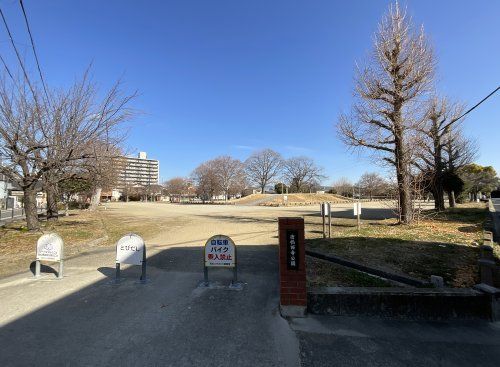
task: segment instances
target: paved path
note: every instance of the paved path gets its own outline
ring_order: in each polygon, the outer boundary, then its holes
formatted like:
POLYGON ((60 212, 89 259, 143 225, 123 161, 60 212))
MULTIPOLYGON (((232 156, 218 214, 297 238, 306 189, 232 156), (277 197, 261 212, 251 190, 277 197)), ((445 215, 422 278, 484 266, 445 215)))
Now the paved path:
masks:
POLYGON ((376 318, 311 316, 305 319, 295 319, 291 321, 291 326, 297 333, 300 340, 302 366, 360 366, 388 366, 395 367, 418 366, 431 367, 435 366, 466 367, 474 366, 495 367, 500 366, 500 323, 491 323, 478 321, 464 322, 422 322, 380 319, 376 318))
POLYGON ((30 280, 27 275, 0 285, 1 311, 0 345, 4 346, 0 354, 0 366, 25 366, 29 365, 52 366, 299 366, 299 349, 296 337, 285 320, 277 312, 278 297, 277 250, 276 246, 245 246, 239 249, 240 269, 239 278, 245 282, 243 291, 229 290, 226 286, 230 280, 231 271, 214 271, 209 275, 220 284, 210 289, 196 287, 202 279, 202 249, 198 247, 181 247, 164 250, 149 258, 149 275, 152 281, 145 285, 138 284, 139 267, 124 270, 125 281, 118 286, 109 284, 113 274, 112 262, 113 253, 104 252, 90 254, 67 264, 65 279, 58 281, 52 275, 43 280, 30 280), (97 269, 85 265, 98 262, 99 257, 108 259, 97 269))

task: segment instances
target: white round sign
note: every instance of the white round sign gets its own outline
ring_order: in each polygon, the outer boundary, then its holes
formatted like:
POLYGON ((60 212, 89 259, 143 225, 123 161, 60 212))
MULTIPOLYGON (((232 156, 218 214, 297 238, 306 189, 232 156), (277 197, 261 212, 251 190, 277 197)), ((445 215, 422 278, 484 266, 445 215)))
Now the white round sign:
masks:
POLYGON ((117 242, 116 247, 116 262, 118 263, 125 264, 140 265, 142 264, 145 244, 143 239, 139 236, 135 234, 131 233, 124 236, 117 242))
POLYGON ((236 247, 233 241, 230 237, 223 235, 217 235, 212 237, 206 242, 205 247, 205 267, 234 267, 236 263, 236 247))
POLYGON ((43 234, 37 241, 36 254, 36 260, 56 261, 60 261, 63 257, 63 242, 62 238, 58 235, 54 233, 43 234))

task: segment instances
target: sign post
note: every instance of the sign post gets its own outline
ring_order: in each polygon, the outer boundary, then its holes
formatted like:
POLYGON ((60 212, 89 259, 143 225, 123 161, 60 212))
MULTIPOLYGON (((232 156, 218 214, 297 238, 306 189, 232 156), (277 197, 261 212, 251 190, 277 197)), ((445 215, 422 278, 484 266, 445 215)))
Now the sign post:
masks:
POLYGON ((329 202, 322 202, 324 203, 320 204, 320 209, 322 218, 323 232, 323 238, 326 238, 326 218, 328 218, 328 222, 329 228, 328 233, 328 237, 331 238, 331 207, 329 202))
POLYGON ((38 278, 40 277, 41 264, 40 261, 44 261, 59 262, 58 280, 63 278, 63 265, 64 261, 63 250, 64 244, 62 238, 58 235, 54 233, 49 233, 43 235, 38 239, 36 249, 35 277, 38 278))
POLYGON ((354 215, 357 216, 357 227, 359 231, 360 229, 360 224, 361 206, 361 202, 358 201, 357 203, 354 203, 354 215))
POLYGON ((328 203, 329 208, 328 215, 328 227, 329 225, 328 236, 330 240, 331 238, 331 230, 332 226, 331 221, 332 217, 331 214, 331 203, 328 203))
POLYGON ((146 248, 144 240, 139 236, 133 233, 131 233, 122 237, 116 244, 116 261, 115 265, 116 267, 115 280, 114 282, 118 284, 121 280, 121 264, 141 265, 141 273, 140 282, 143 284, 147 282, 146 273, 147 260, 146 259, 146 248))
POLYGON ((208 267, 232 268, 233 272, 233 278, 231 282, 230 287, 240 288, 237 277, 237 253, 235 243, 230 237, 223 235, 215 235, 208 239, 204 248, 204 286, 209 286, 208 271, 208 267))

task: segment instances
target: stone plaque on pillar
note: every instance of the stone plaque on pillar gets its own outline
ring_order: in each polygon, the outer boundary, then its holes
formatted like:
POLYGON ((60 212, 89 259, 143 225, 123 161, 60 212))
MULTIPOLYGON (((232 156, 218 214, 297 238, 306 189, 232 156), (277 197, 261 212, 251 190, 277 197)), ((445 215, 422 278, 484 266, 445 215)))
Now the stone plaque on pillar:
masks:
POLYGON ((305 317, 307 302, 305 250, 304 233, 304 222, 303 218, 288 218, 279 218, 279 235, 280 279, 280 310, 282 315, 286 317, 305 317))

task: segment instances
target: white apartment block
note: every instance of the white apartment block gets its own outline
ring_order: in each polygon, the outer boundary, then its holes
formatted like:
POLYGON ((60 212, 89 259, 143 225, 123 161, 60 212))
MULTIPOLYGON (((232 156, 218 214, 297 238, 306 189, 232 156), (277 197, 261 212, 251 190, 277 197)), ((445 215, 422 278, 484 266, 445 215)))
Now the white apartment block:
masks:
POLYGON ((119 187, 130 186, 135 186, 139 185, 143 186, 158 185, 159 179, 159 160, 148 159, 146 152, 140 152, 137 157, 120 157, 118 160, 118 165, 119 187))

